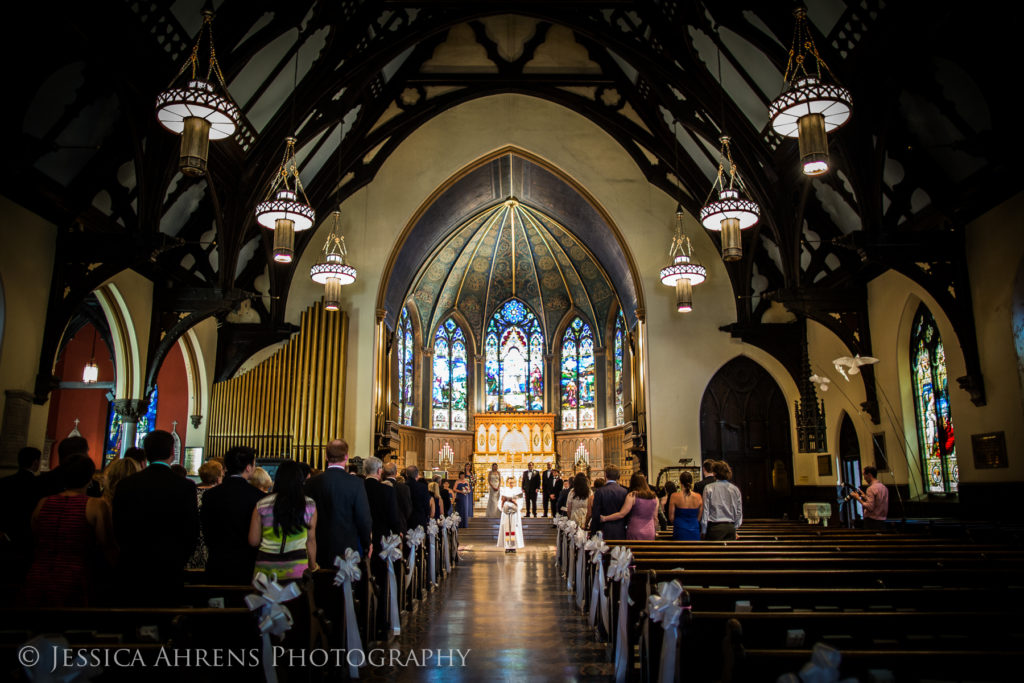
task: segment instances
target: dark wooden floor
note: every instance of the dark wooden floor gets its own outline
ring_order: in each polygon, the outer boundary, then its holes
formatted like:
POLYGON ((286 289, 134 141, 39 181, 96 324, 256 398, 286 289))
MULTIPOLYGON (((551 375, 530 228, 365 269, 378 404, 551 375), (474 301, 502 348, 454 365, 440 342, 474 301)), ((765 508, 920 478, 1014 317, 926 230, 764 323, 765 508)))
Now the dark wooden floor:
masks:
POLYGON ((583 617, 576 609, 554 566, 552 545, 533 544, 511 556, 491 547, 465 543, 468 547, 453 576, 409 616, 402 634, 388 646, 406 651, 410 649, 469 649, 465 667, 431 667, 398 671, 384 668, 361 673, 363 678, 377 679, 447 681, 609 681, 613 668, 606 655, 605 646, 595 641, 583 617))

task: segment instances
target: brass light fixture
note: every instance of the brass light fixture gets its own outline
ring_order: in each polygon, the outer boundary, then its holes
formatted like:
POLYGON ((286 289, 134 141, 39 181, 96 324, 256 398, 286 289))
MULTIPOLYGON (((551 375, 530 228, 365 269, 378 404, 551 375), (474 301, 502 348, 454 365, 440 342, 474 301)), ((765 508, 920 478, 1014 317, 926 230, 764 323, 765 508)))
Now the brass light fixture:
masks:
POLYGON ((692 259, 692 246, 688 237, 684 234, 682 226, 683 218, 683 209, 677 204, 676 215, 676 228, 670 251, 670 256, 673 260, 672 264, 661 269, 660 278, 664 285, 676 287, 677 311, 682 312, 692 312, 692 287, 703 283, 706 278, 706 271, 704 267, 692 259))
POLYGON ((315 212, 311 206, 300 180, 295 155, 296 138, 288 136, 283 158, 279 169, 264 201, 257 205, 255 212, 257 221, 262 226, 274 231, 273 257, 274 261, 282 264, 291 263, 294 255, 294 233, 310 229, 315 222, 315 212))
POLYGON ((239 110, 229 95, 215 52, 212 33, 213 12, 206 9, 203 13, 204 20, 195 44, 188 59, 166 89, 157 97, 156 112, 159 123, 166 129, 181 136, 179 168, 184 175, 195 177, 206 175, 209 141, 223 139, 234 134, 240 118, 239 110), (209 58, 207 71, 204 77, 196 76, 199 65, 199 49, 205 33, 209 36, 209 58), (185 72, 190 69, 189 79, 179 82, 185 72), (218 89, 213 82, 215 76, 218 89))
POLYGON ((709 230, 721 232, 721 239, 723 260, 727 262, 740 260, 742 256, 741 230, 755 226, 759 220, 760 208, 756 202, 742 197, 741 192, 743 186, 731 154, 729 137, 723 135, 720 139, 720 161, 716 179, 711 189, 711 193, 718 189, 718 200, 708 201, 701 210, 700 217, 702 225, 709 230), (725 169, 728 163, 728 185, 725 181, 725 169))
POLYGON ((785 76, 786 88, 771 104, 769 109, 770 123, 777 134, 784 137, 797 137, 803 173, 810 176, 822 175, 829 170, 829 162, 827 133, 839 128, 849 120, 852 112, 852 98, 849 91, 836 83, 835 77, 817 51, 806 17, 806 9, 798 8, 794 13, 796 23, 785 76), (823 80, 823 71, 833 83, 823 80), (808 68, 808 60, 813 60, 813 68, 808 68))
POLYGON ((319 260, 311 267, 310 272, 311 279, 316 283, 325 285, 325 310, 334 311, 338 310, 340 306, 341 287, 355 282, 357 275, 356 269, 347 263, 347 251, 340 227, 340 211, 336 210, 331 215, 331 229, 319 260))
POLYGON ((97 333, 95 327, 92 343, 92 348, 90 360, 84 365, 82 382, 86 384, 96 383, 98 380, 98 367, 95 361, 95 350, 97 333))

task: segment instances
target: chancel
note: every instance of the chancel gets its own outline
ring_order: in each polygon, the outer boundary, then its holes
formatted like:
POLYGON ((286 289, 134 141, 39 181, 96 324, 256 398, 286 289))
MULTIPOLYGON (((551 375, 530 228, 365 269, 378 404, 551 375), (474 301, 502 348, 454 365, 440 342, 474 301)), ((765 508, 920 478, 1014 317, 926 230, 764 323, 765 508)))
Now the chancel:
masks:
POLYGON ((872 0, 692 0, 407 1, 129 0, 118 3, 23 3, 8 12, 7 151, 0 175, 0 607, 3 668, 19 680, 439 680, 796 680, 1007 680, 1024 665, 1024 646, 1011 618, 1024 603, 1021 505, 1024 441, 1024 132, 1010 104, 1021 11, 1013 2, 980 6, 872 0))

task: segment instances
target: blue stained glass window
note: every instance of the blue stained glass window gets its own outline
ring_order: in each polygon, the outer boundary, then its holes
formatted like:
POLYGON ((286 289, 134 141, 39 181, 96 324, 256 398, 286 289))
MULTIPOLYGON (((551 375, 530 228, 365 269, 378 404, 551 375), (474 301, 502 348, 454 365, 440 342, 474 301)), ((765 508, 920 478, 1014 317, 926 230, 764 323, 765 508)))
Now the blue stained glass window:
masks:
POLYGON ((919 449, 926 490, 930 493, 952 493, 958 491, 958 470, 953 422, 951 417, 944 349, 934 318, 925 305, 921 303, 915 317, 910 348, 914 404, 918 433, 919 449))
POLYGON ((467 410, 468 406, 467 393, 467 366, 468 356, 465 338, 461 328, 450 318, 437 329, 434 340, 433 388, 432 393, 432 428, 462 430, 467 429, 467 410))
POLYGON ((615 413, 616 425, 624 424, 623 366, 625 346, 625 326, 621 311, 616 317, 614 340, 614 379, 615 413))
MULTIPOLYGON (((106 447, 104 453, 104 465, 120 457, 122 450, 123 433, 121 416, 113 408, 113 404, 111 404, 107 430, 106 447)), ((147 412, 137 421, 135 443, 130 446, 141 446, 143 438, 155 427, 158 401, 158 389, 154 387, 147 412)))
POLYGON ((511 299, 501 306, 488 322, 484 343, 487 398, 485 410, 496 411, 543 410, 544 370, 543 366, 544 346, 542 330, 537 318, 524 303, 516 299, 511 299))
POLYGON ((563 429, 592 429, 596 427, 595 374, 594 339, 591 327, 579 317, 575 317, 567 328, 562 340, 561 373, 561 412, 563 429))
POLYGON ((407 310, 403 308, 398 327, 398 356, 399 378, 400 420, 403 425, 412 425, 414 405, 414 392, 413 388, 414 370, 414 338, 411 320, 407 310))

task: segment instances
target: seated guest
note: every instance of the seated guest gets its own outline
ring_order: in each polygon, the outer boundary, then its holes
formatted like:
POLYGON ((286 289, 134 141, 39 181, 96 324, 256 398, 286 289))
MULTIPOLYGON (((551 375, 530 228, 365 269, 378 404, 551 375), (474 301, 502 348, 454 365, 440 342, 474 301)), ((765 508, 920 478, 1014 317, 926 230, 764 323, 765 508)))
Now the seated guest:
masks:
POLYGON ((112 515, 114 534, 121 551, 119 573, 124 583, 124 593, 129 603, 138 606, 176 605, 180 602, 184 579, 183 569, 193 550, 199 533, 199 520, 195 486, 189 479, 179 477, 170 471, 169 461, 173 458, 174 436, 163 430, 153 430, 146 435, 143 445, 149 465, 146 469, 121 481, 115 492, 112 515))
POLYGON ((443 513, 445 517, 452 513, 452 507, 453 503, 451 486, 451 482, 447 479, 440 480, 440 495, 443 506, 443 513))
POLYGON ((116 490, 121 481, 141 471, 137 461, 129 458, 121 458, 113 461, 106 467, 103 473, 103 497, 112 505, 116 490))
POLYGON ((362 556, 369 552, 371 531, 370 513, 364 482, 346 471, 349 457, 349 446, 343 439, 331 440, 325 450, 328 465, 326 471, 310 479, 306 485, 307 494, 315 501, 320 522, 317 529, 316 548, 318 553, 316 560, 319 565, 328 568, 333 567, 335 558, 339 556, 344 557, 347 548, 351 548, 362 556))
POLYGON ((725 461, 715 461, 712 469, 716 480, 704 487, 703 500, 703 510, 701 516, 701 527, 706 540, 735 540, 737 536, 736 532, 742 524, 742 496, 740 491, 730 480, 733 472, 725 461))
POLYGON ((268 472, 261 467, 256 467, 253 471, 252 475, 249 479, 249 483, 265 494, 269 493, 273 485, 273 482, 268 472))
POLYGON ((272 494, 262 498, 253 510, 248 535, 248 543, 258 550, 254 571, 281 582, 300 579, 306 570, 316 571, 317 543, 316 537, 317 519, 317 507, 313 499, 304 494, 304 473, 297 462, 288 460, 280 464, 272 494))
POLYGON ((64 492, 46 497, 38 503, 32 517, 32 528, 35 539, 35 556, 19 601, 24 605, 34 607, 70 607, 87 606, 91 573, 90 558, 93 547, 97 545, 103 550, 108 562, 114 563, 116 551, 110 533, 110 507, 105 498, 86 496, 86 490, 96 469, 93 461, 87 455, 73 455, 62 462, 62 474, 67 487, 64 492))
MULTIPOLYGON (((206 492, 220 484, 223 477, 223 467, 219 462, 211 460, 204 463, 199 469, 200 484, 197 488, 197 501, 201 522, 203 515, 203 503, 206 492)), ((205 569, 208 558, 208 549, 201 524, 196 546, 192 556, 186 565, 187 569, 205 569)))
POLYGON ((255 452, 251 447, 237 446, 228 450, 224 457, 226 475, 221 483, 204 493, 201 514, 203 535, 208 551, 205 579, 208 584, 249 584, 252 580, 256 552, 247 542, 253 510, 263 495, 257 488, 248 483, 255 468, 255 452))
POLYGON ((382 483, 386 485, 390 486, 394 489, 399 512, 399 523, 400 529, 397 533, 404 535, 407 530, 408 520, 412 510, 412 506, 409 488, 397 475, 397 466, 395 462, 390 461, 383 465, 382 474, 382 483))
POLYGON ((701 526, 700 521, 703 515, 703 500, 700 494, 692 492, 693 482, 693 475, 687 471, 682 471, 679 476, 682 487, 682 491, 675 491, 669 496, 668 511, 668 520, 673 526, 673 540, 700 540, 701 534, 701 526))
POLYGON ((622 507, 618 512, 608 515, 601 515, 600 521, 604 523, 623 519, 627 520, 626 540, 655 540, 656 534, 656 526, 655 521, 658 508, 658 503, 655 493, 649 488, 646 478, 642 472, 636 472, 631 477, 629 489, 622 507))
POLYGON ((585 528, 587 513, 593 494, 590 489, 589 483, 587 477, 584 473, 580 472, 575 476, 571 489, 567 489, 568 493, 566 500, 566 516, 571 520, 576 522, 579 528, 585 528))
POLYGON ((408 528, 413 529, 419 526, 427 527, 428 520, 432 515, 431 503, 433 499, 426 482, 421 478, 418 468, 413 465, 406 468, 406 483, 410 491, 412 510, 408 522, 408 528))
POLYGON ((600 516, 617 512, 621 509, 627 494, 627 490, 618 484, 619 470, 615 465, 608 465, 604 471, 606 483, 599 487, 595 484, 595 491, 591 501, 591 506, 587 513, 587 521, 591 537, 598 531, 602 531, 605 540, 626 540, 625 520, 617 520, 604 523, 600 521, 600 516))

